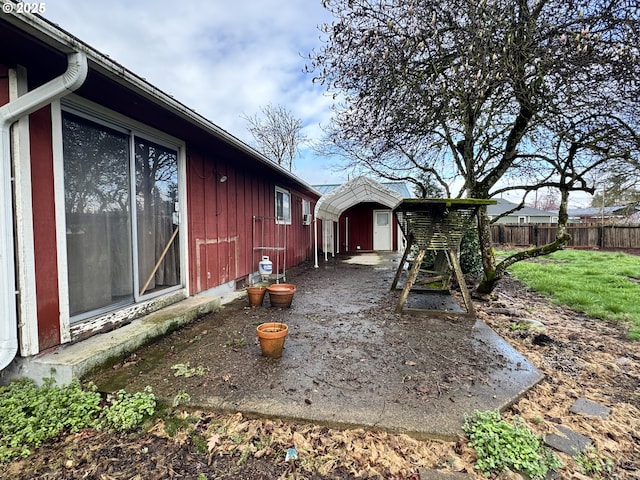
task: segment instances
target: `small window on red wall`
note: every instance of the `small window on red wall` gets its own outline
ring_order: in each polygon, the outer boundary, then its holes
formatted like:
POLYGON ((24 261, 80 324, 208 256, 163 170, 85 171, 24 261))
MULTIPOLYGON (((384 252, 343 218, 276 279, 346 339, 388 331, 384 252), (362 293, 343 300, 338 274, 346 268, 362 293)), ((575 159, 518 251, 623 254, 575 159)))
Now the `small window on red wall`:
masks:
POLYGON ((291 198, 290 193, 286 190, 276 187, 275 192, 275 215, 277 223, 287 224, 291 224, 291 198))

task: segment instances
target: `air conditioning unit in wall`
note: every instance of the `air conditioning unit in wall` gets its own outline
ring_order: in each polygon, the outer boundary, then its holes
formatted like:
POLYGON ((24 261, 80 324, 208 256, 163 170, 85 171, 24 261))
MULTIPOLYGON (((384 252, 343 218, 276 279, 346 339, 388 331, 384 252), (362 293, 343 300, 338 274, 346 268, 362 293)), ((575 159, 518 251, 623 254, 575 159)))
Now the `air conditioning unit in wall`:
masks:
POLYGON ((302 221, 303 225, 310 225, 312 220, 312 215, 310 214, 303 214, 303 218, 302 221))

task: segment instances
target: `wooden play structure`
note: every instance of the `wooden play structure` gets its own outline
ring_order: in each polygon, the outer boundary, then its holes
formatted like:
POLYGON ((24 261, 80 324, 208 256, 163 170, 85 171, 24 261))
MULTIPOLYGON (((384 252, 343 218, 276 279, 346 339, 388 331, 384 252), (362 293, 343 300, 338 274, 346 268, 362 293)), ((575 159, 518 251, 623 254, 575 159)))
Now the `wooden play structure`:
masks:
POLYGON ((496 200, 474 199, 405 199, 393 210, 407 241, 407 245, 390 289, 396 289, 403 270, 411 252, 415 252, 415 257, 410 260, 411 265, 396 308, 397 314, 403 312, 438 315, 463 315, 474 319, 475 311, 465 281, 460 264, 459 255, 461 241, 466 231, 470 228, 479 208, 484 205, 496 204, 496 200), (432 294, 451 294, 451 281, 454 274, 459 286, 466 311, 461 313, 436 309, 412 308, 405 307, 410 292, 432 294), (421 268, 427 252, 433 252, 434 258, 432 270, 425 270, 421 268))

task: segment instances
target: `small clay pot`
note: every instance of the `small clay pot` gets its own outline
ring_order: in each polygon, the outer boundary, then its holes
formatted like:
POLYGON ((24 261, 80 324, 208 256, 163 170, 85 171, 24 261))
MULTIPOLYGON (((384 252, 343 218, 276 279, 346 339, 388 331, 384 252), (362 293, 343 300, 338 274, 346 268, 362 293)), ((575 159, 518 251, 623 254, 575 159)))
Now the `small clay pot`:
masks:
POLYGON ((261 324, 257 328, 257 334, 259 338, 262 354, 267 357, 274 358, 280 358, 283 350, 285 339, 288 332, 288 326, 283 323, 270 322, 261 324))
POLYGON ((286 308, 290 308, 293 298, 294 294, 296 290, 296 286, 292 284, 274 284, 267 287, 267 291, 269 292, 269 296, 270 302, 272 307, 286 308))
POLYGON ((247 287, 247 294, 250 306, 253 307, 258 307, 263 305, 264 298, 266 293, 266 287, 256 286, 247 287))

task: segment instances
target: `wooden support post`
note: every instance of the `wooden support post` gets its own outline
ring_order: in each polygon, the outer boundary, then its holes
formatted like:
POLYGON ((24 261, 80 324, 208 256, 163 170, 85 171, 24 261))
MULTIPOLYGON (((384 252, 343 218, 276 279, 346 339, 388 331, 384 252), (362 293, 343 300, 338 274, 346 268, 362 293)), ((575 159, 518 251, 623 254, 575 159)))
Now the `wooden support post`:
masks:
POLYGON ((401 313, 403 309, 407 299, 410 291, 416 279, 420 269, 421 264, 427 250, 420 249, 415 259, 399 299, 396 309, 396 313, 401 313))
POLYGON ((391 287, 392 291, 396 289, 401 273, 409 253, 413 244, 413 237, 409 237, 407 240, 407 245, 400 262, 393 281, 391 287))
POLYGON ((452 250, 447 250, 454 272, 460 288, 467 312, 467 317, 475 318, 475 310, 468 290, 466 286, 466 282, 460 265, 457 252, 452 250))

